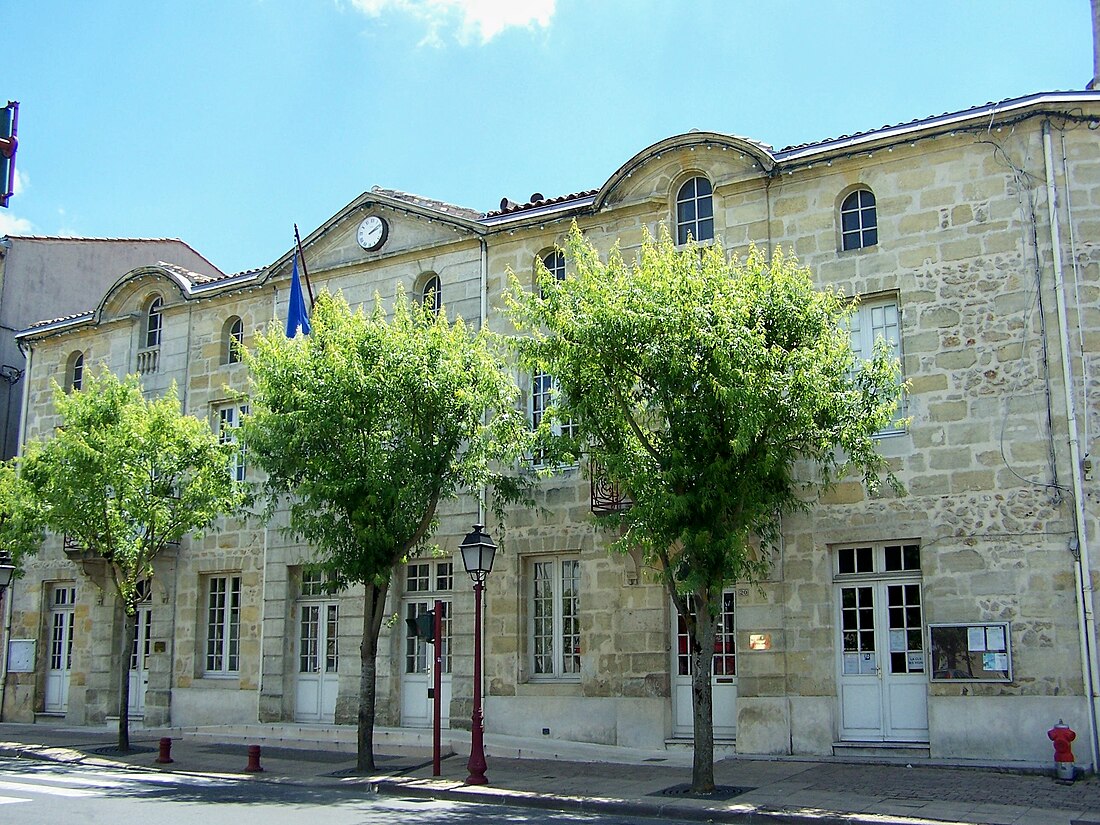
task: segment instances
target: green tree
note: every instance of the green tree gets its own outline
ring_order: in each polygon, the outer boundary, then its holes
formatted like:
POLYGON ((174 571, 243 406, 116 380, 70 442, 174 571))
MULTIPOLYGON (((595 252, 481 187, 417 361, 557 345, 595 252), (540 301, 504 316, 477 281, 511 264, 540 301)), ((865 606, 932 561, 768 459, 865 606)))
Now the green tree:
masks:
POLYGON ((745 261, 729 260, 719 245, 676 247, 665 229, 656 241, 647 234, 635 263, 627 264, 616 243, 605 264, 574 224, 565 246, 572 270, 562 282, 541 271, 536 293, 525 292, 513 274, 508 300, 516 327, 527 334, 516 342, 524 366, 553 375, 560 391, 547 419, 572 420, 574 438, 544 438, 550 454, 584 452, 633 500, 629 509, 600 519, 623 531, 612 547, 619 552, 638 547, 668 593, 689 632, 694 720, 693 791, 713 791, 712 659, 723 590, 739 580, 758 584, 769 568, 768 548, 778 539, 782 514, 811 507, 814 493, 854 470, 873 489, 886 469, 871 437, 893 420, 900 395, 899 370, 883 344, 867 363, 855 363, 846 324, 854 304, 835 292, 814 290, 809 272, 778 252, 770 261, 754 248, 745 261))
POLYGON ((44 535, 41 509, 29 485, 19 473, 16 459, 0 463, 0 552, 8 552, 18 572, 23 557, 37 552, 44 535))
POLYGON ((520 474, 505 475, 492 468, 513 465, 529 439, 525 421, 516 409, 517 390, 488 332, 474 332, 459 319, 452 323, 399 295, 389 320, 378 298, 372 312, 352 311, 341 295, 320 295, 312 312, 312 334, 288 340, 274 324, 245 357, 252 371, 251 415, 244 422, 242 436, 252 459, 268 474, 264 489, 271 510, 289 505, 289 533, 315 547, 315 563, 341 585, 364 584, 364 602, 358 719, 358 766, 362 770, 374 769, 375 676, 378 641, 388 588, 396 566, 425 549, 436 527, 439 502, 488 485, 494 492, 495 511, 502 516, 500 502, 518 500, 526 487, 520 474))
POLYGON ((188 534, 209 527, 219 516, 236 511, 242 498, 230 475, 231 446, 219 444, 208 423, 182 413, 175 385, 161 398, 146 400, 137 375, 122 380, 105 370, 99 376, 87 375, 83 390, 67 394, 55 385, 55 405, 62 423, 50 437, 26 444, 21 476, 44 524, 82 550, 86 558, 103 562, 123 617, 118 641, 119 695, 118 748, 128 750, 129 665, 140 598, 139 582, 152 580, 156 556, 188 534))

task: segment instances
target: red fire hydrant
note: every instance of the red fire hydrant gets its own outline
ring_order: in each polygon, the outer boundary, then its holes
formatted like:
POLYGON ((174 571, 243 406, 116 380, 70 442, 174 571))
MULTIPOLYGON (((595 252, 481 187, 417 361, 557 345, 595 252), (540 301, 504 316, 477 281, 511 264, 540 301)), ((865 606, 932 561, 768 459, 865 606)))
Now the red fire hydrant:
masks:
POLYGON ((1071 746, 1076 737, 1076 733, 1060 719, 1058 723, 1047 732, 1048 738, 1053 742, 1056 771, 1056 778, 1060 780, 1073 781, 1075 776, 1074 757, 1071 746))

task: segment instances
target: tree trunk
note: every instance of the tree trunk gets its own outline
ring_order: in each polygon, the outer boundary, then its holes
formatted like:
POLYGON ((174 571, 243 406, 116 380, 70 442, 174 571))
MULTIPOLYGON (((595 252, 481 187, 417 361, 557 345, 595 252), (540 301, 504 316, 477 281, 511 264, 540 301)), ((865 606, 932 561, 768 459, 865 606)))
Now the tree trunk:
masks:
POLYGON ((364 599, 364 619, 361 655, 360 697, 358 715, 357 748, 357 770, 362 771, 375 770, 373 739, 376 705, 376 680, 378 640, 388 587, 366 584, 364 599))
POLYGON ((119 669, 121 674, 119 684, 119 705, 118 750, 125 752, 130 750, 129 729, 130 662, 132 653, 137 617, 136 612, 131 615, 123 605, 122 611, 121 634, 119 669))
POLYGON ((712 670, 716 625, 709 603, 705 603, 696 596, 694 629, 690 636, 692 676, 693 728, 694 741, 692 775, 692 793, 709 794, 715 790, 713 759, 714 752, 712 694, 712 670))

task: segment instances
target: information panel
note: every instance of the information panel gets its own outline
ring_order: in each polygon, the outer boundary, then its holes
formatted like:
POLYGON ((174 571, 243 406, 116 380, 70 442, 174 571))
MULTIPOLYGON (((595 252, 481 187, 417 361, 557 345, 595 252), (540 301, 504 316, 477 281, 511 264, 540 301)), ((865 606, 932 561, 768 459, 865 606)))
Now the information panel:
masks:
POLYGON ((1010 624, 1006 623, 934 624, 929 626, 931 656, 932 660, 931 681, 967 681, 1012 682, 1010 639, 1010 624))

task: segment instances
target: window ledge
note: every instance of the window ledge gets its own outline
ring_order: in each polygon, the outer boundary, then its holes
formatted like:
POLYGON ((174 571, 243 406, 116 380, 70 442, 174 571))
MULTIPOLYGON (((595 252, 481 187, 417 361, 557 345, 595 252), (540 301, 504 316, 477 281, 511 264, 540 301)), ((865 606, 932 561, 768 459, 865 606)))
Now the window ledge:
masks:
POLYGON ((567 696, 572 697, 581 695, 581 686, 579 677, 572 679, 542 677, 516 685, 517 696, 567 696))
POLYGON ((215 674, 207 673, 193 680, 191 687, 209 689, 240 689, 240 676, 238 673, 228 674, 215 674))

